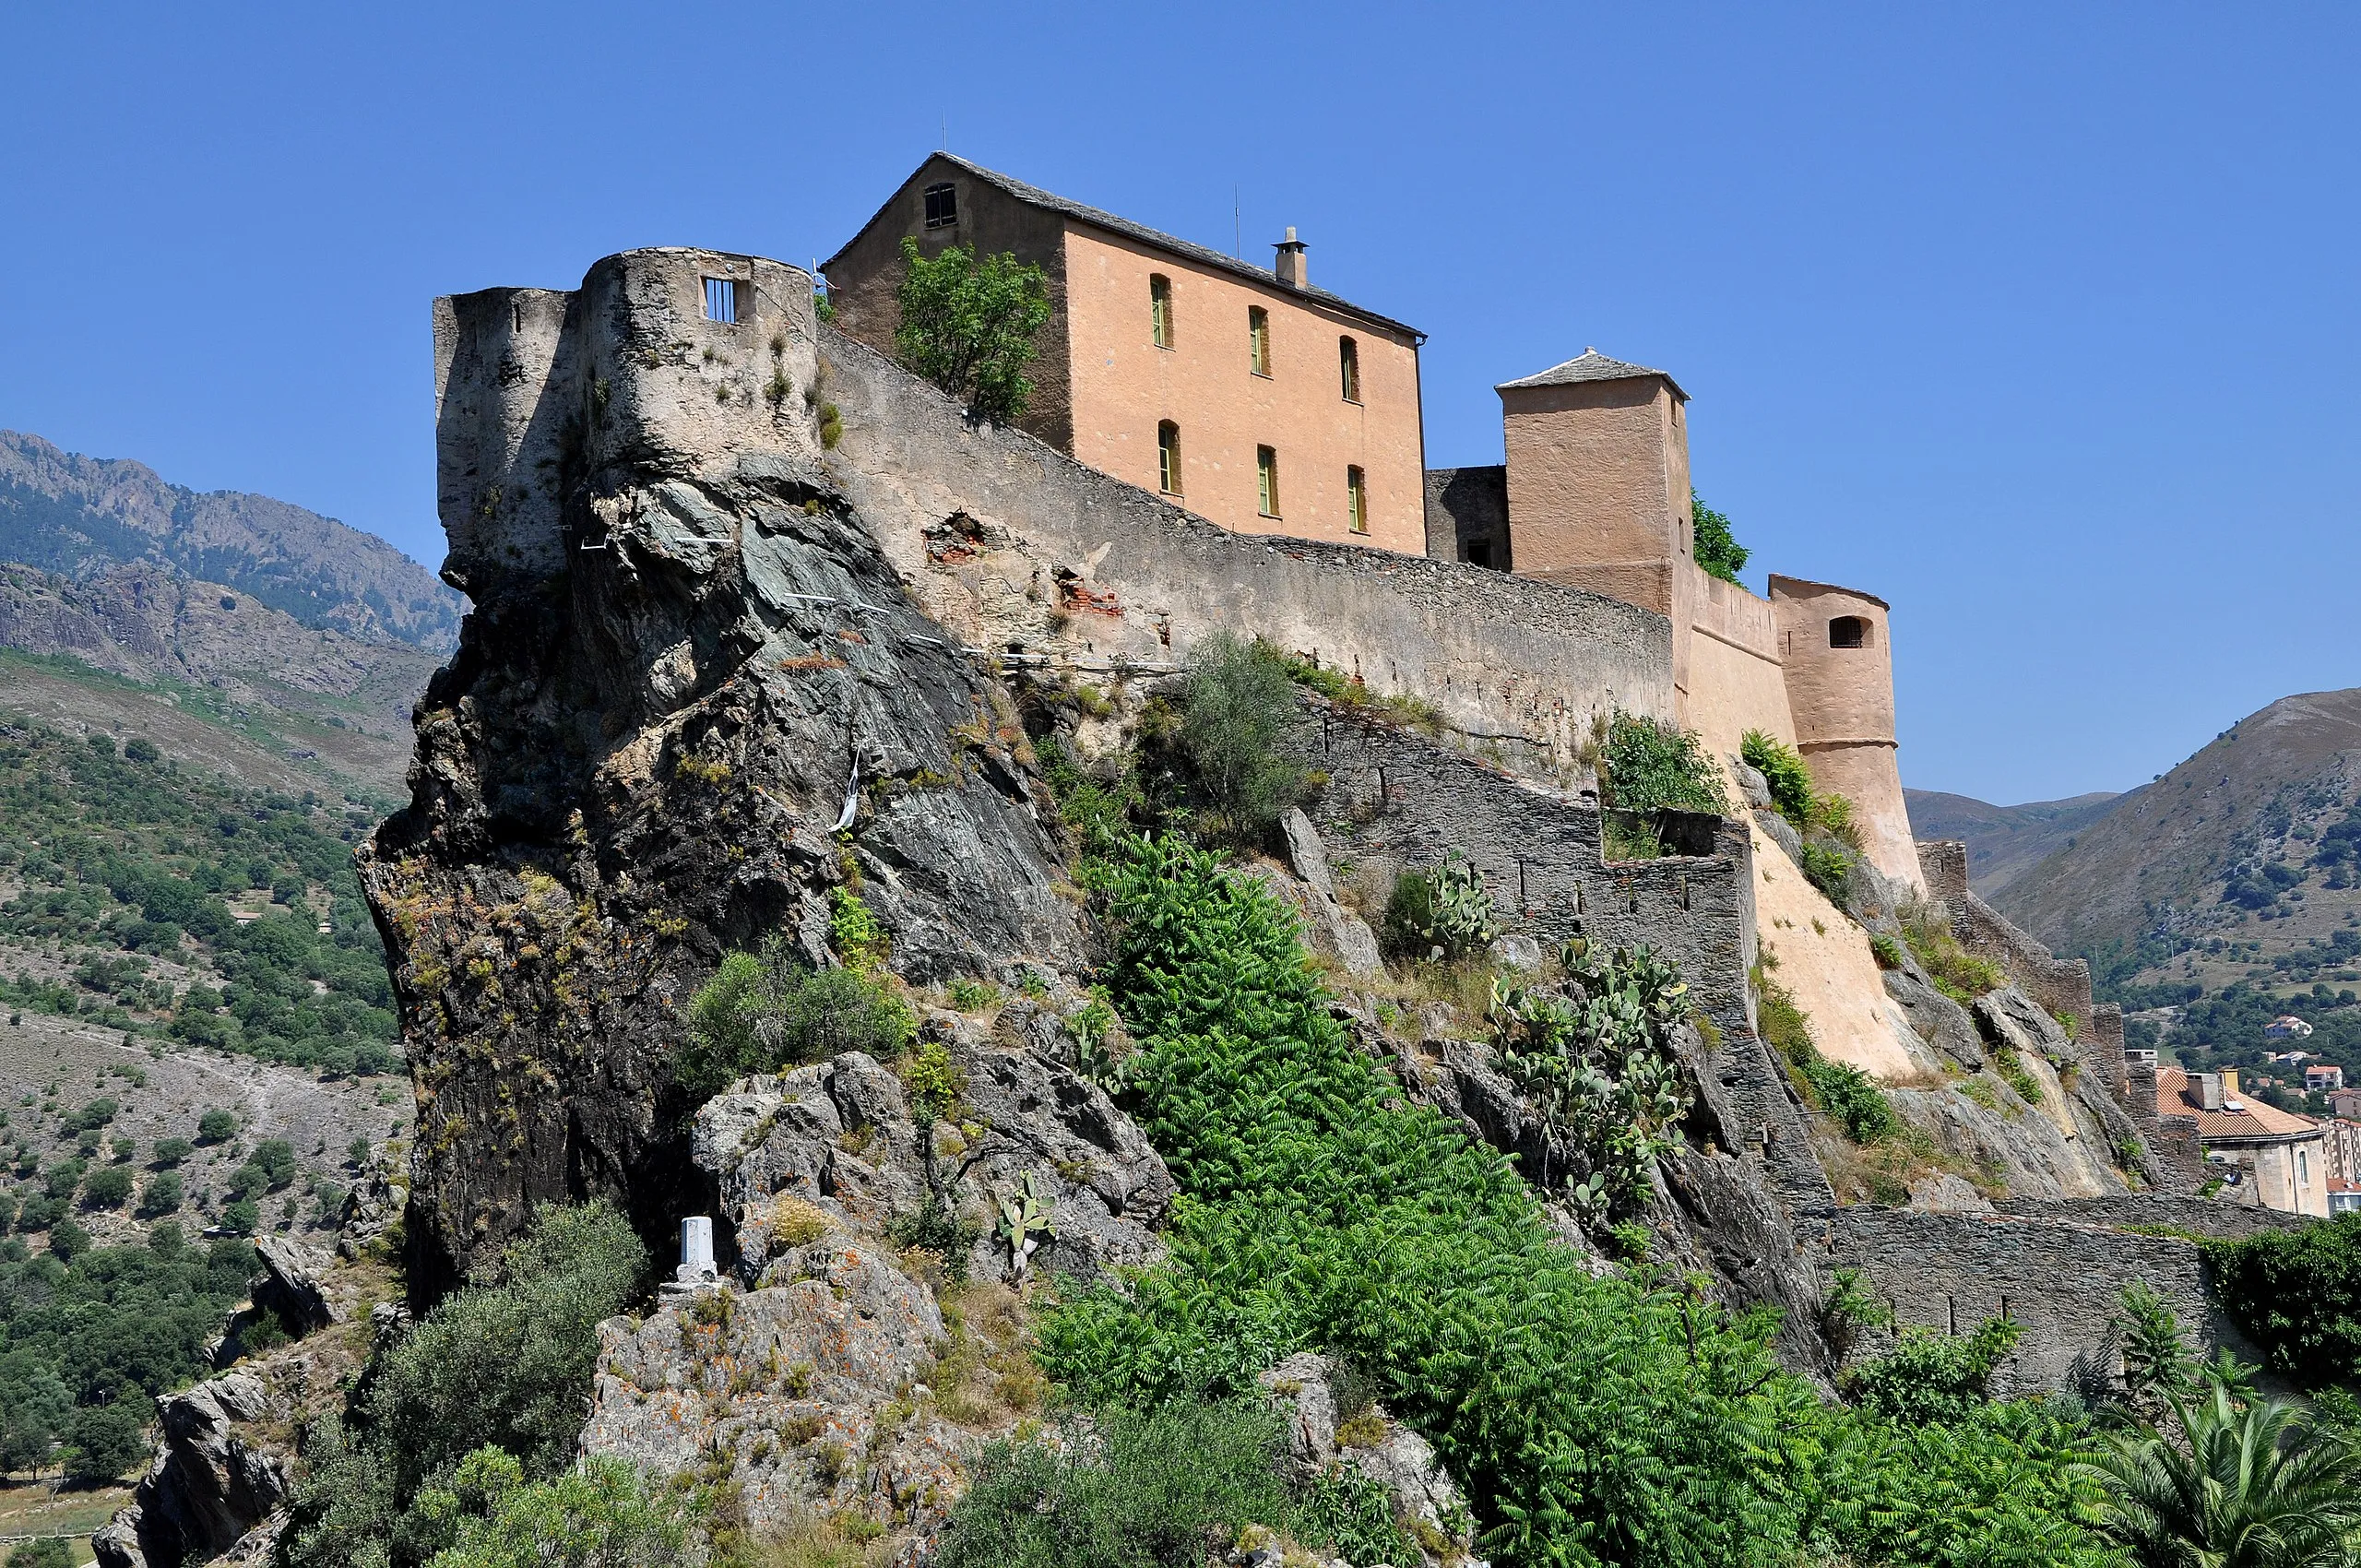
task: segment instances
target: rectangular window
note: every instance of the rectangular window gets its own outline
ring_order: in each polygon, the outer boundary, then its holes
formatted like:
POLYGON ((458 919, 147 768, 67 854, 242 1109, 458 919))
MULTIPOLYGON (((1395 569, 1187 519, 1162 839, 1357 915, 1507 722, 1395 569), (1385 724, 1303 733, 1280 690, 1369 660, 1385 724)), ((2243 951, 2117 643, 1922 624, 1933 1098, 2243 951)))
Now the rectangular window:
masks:
POLYGON ((924 193, 924 226, 928 231, 955 226, 958 220, 955 185, 945 183, 928 186, 924 193))
POLYGON ((1358 403, 1361 401, 1358 371, 1357 344, 1351 337, 1341 337, 1340 341, 1340 367, 1342 396, 1345 401, 1358 403))
POLYGON ((704 313, 706 319, 722 324, 735 324, 738 319, 738 283, 733 279, 706 278, 705 281, 705 303, 704 313))
POLYGON ((1171 280, 1161 275, 1153 275, 1150 281, 1152 343, 1158 348, 1170 349, 1174 347, 1174 327, 1171 280))
POLYGON ((1349 529, 1356 534, 1366 534, 1369 530, 1367 496, 1364 469, 1358 466, 1347 466, 1347 491, 1349 529))
POLYGON ((1267 311, 1260 307, 1250 307, 1249 315, 1250 335, 1250 362, 1252 374, 1267 377, 1271 375, 1269 322, 1267 311))
POLYGON ((1257 447, 1257 460, 1260 512, 1262 516, 1275 519, 1280 517, 1280 504, 1277 458, 1274 448, 1264 445, 1257 447))
POLYGON ((1177 496, 1182 493, 1180 448, 1178 427, 1173 422, 1166 421, 1158 425, 1159 466, 1159 483, 1163 493, 1177 496))

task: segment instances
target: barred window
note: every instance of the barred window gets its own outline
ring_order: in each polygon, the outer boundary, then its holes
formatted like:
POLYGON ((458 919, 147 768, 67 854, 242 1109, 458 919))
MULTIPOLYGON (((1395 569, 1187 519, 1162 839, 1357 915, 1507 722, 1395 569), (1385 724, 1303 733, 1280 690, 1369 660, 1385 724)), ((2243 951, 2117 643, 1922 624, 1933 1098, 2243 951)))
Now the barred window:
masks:
POLYGON ((727 279, 706 278, 705 281, 705 303, 704 313, 706 319, 722 324, 735 324, 738 319, 738 281, 727 279))

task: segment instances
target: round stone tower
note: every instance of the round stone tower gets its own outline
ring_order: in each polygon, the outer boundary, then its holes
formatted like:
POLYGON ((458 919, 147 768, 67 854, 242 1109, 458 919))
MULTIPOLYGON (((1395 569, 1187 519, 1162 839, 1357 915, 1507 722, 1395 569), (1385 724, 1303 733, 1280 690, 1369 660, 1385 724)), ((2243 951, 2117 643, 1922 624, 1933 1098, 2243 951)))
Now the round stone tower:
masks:
POLYGON ((1877 869, 1889 878, 1923 893, 1923 885, 1898 773, 1888 604, 1861 591, 1774 575, 1767 585, 1777 620, 1780 652, 1797 743, 1819 791, 1844 795, 1851 802, 1865 851, 1877 869))

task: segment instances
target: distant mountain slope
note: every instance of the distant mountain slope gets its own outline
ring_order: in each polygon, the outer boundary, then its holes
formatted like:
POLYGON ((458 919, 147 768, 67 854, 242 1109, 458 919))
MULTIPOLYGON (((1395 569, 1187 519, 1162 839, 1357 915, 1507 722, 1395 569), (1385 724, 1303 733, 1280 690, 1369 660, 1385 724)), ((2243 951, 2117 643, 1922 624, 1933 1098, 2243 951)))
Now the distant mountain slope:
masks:
POLYGON ((200 688, 223 699, 227 707, 369 737, 384 754, 352 775, 375 789, 397 787, 409 753, 410 709, 439 661, 438 654, 404 643, 361 640, 333 630, 314 629, 225 585, 193 580, 148 562, 109 568, 77 580, 0 562, 0 646, 39 656, 63 657, 145 684, 200 688))
POLYGON ((454 647, 464 601, 457 593, 383 540, 283 501, 236 492, 198 493, 166 481, 140 462, 69 454, 38 436, 0 430, 0 557, 73 577, 133 561, 157 564, 252 597, 314 629, 331 629, 364 640, 395 640, 442 654, 454 647))
POLYGON ((2122 796, 2047 858, 2010 878, 1991 901, 2055 948, 2098 957, 2118 983, 2201 983, 2209 992, 2240 980, 2300 986, 2361 979, 2354 961, 2361 943, 2361 884, 2355 859, 2361 847, 2361 689, 2290 695, 2239 722, 2159 780, 2122 796))
POLYGON ((2110 792, 2095 792, 2063 800, 1999 807, 1969 797, 1937 791, 1904 790, 1914 837, 1923 840, 1959 839, 1967 845, 1971 885, 1988 900, 2017 876, 2070 841, 2081 828, 2103 815, 2118 796, 2110 792))

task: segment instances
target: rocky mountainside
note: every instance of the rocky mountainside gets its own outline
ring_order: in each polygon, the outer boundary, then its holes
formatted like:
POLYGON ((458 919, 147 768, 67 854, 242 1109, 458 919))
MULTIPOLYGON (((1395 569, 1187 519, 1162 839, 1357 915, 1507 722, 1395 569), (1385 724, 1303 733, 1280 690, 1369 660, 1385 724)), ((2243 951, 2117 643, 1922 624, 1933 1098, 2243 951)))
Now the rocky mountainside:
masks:
POLYGON ((364 641, 395 641, 438 653, 451 647, 465 603, 428 571, 378 538, 286 502, 239 492, 199 493, 170 483, 141 463, 70 454, 32 434, 0 431, 0 558, 77 577, 141 561, 258 600, 310 628, 333 630, 364 641))
POLYGON ((2072 841, 2009 878, 1991 897, 1996 907, 2057 950, 2090 956, 2104 984, 2200 986, 2208 993, 2242 980, 2298 991, 2353 978, 2354 942, 2345 932, 2361 913, 2361 877, 2355 877, 2356 799, 2361 797, 2361 689, 2290 695, 2241 720, 2159 780, 2120 797, 2072 833, 2072 841))
POLYGON ((1905 789, 1904 793, 1914 839, 1959 839, 1967 845, 1971 885, 1988 900, 2019 875, 2058 849, 2069 846, 2082 828, 2104 814, 2118 796, 2103 790, 2058 801, 1999 807, 1962 794, 1905 789))
POLYGON ((82 664, 160 689, 189 688, 217 695, 223 709, 291 720, 290 746, 317 753, 316 731, 344 731, 378 755, 337 757, 343 770, 384 790, 397 785, 407 760, 410 709, 442 655, 408 642, 367 640, 327 627, 311 626, 227 584, 195 580, 163 565, 143 561, 98 569, 77 579, 19 564, 0 564, 0 647, 82 664))

